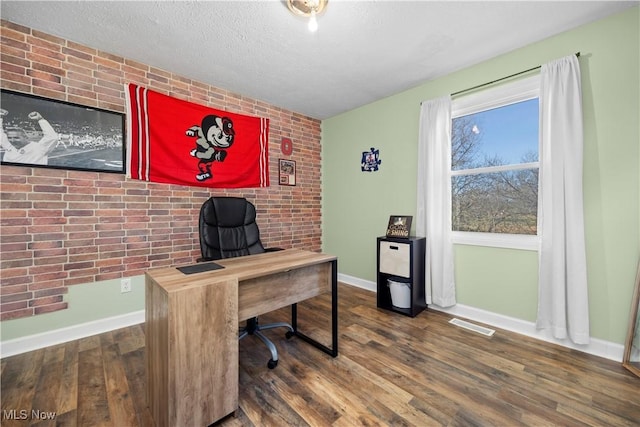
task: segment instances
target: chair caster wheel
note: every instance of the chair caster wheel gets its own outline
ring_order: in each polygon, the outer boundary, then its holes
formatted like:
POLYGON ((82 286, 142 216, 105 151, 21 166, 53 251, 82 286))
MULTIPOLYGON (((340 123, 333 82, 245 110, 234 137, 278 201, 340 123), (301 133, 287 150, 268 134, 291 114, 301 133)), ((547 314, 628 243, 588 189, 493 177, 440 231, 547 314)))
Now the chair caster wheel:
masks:
POLYGON ((271 359, 268 362, 267 366, 269 369, 273 369, 277 366, 278 362, 277 360, 275 361, 271 359))
POLYGON ((294 336, 294 333, 290 331, 287 331, 285 335, 286 338, 289 339, 294 336))

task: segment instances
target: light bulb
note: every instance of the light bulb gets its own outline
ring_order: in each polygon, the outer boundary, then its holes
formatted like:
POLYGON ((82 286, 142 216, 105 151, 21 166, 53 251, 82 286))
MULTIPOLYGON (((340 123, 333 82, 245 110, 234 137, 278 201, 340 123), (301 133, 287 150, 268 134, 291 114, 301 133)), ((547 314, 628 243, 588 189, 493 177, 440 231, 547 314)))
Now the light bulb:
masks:
POLYGON ((312 10, 311 13, 310 19, 308 25, 308 27, 309 31, 313 32, 317 31, 318 27, 315 10, 312 10))

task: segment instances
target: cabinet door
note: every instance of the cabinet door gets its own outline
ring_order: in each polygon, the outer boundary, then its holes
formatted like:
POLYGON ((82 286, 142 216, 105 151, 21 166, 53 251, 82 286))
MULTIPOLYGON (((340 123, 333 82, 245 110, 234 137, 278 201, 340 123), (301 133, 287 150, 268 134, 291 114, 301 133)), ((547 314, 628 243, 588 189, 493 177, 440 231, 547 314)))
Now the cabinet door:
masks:
POLYGON ((410 278, 410 243, 401 243, 386 241, 380 241, 380 272, 407 278, 410 278))

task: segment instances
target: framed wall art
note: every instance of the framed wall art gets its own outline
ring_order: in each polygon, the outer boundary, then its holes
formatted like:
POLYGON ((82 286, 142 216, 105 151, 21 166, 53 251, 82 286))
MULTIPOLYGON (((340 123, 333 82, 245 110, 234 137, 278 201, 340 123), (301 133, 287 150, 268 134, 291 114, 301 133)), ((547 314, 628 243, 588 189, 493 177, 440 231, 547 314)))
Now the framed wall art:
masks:
POLYGON ((380 158, 380 150, 373 147, 368 151, 362 152, 361 163, 361 171, 366 172, 375 172, 379 170, 379 166, 382 162, 380 158))
POLYGON ((0 96, 0 122, 2 126, 0 160, 1 164, 116 173, 125 173, 125 114, 75 104, 2 89, 0 96))
POLYGON ((386 237, 409 238, 410 234, 411 227, 412 221, 412 216, 392 215, 389 219, 386 235, 386 237))
POLYGON ((279 159, 279 181, 280 185, 295 186, 296 184, 296 162, 292 160, 279 159))

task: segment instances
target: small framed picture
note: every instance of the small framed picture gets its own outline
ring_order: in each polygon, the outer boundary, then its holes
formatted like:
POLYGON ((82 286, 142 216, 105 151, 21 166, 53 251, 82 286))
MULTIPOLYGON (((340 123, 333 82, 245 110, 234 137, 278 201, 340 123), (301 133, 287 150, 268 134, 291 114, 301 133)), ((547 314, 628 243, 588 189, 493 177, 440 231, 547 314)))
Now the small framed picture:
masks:
POLYGON ((392 215, 389 219, 386 235, 388 237, 409 238, 410 234, 412 220, 412 216, 392 215))
POLYGON ((296 162, 292 160, 279 159, 279 185, 294 186, 296 185, 296 162))

